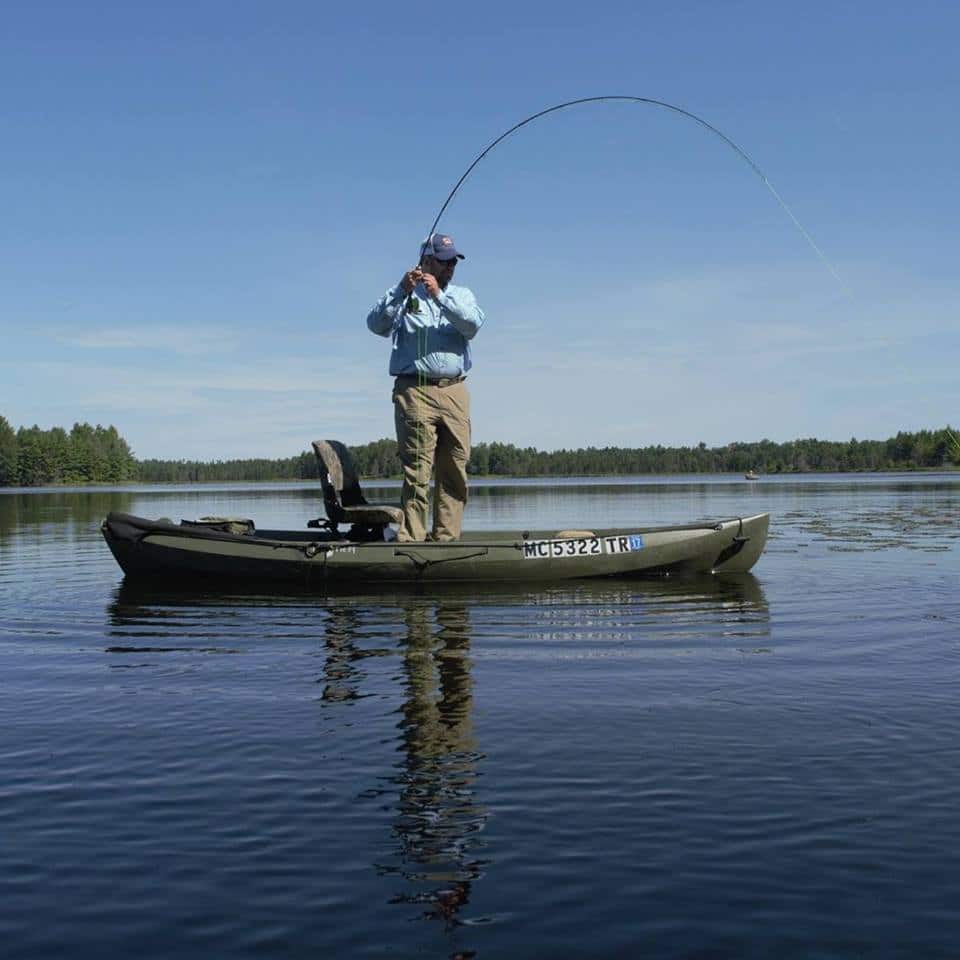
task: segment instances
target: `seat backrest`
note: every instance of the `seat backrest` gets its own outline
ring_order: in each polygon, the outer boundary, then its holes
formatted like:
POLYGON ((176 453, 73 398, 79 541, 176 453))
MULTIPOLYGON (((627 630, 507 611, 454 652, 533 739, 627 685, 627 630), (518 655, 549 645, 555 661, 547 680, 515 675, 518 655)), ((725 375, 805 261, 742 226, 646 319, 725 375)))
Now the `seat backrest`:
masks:
POLYGON ((347 447, 342 442, 331 440, 319 440, 311 443, 317 458, 327 517, 334 522, 343 522, 345 518, 342 508, 347 507, 365 505, 367 502, 362 493, 357 473, 347 447))

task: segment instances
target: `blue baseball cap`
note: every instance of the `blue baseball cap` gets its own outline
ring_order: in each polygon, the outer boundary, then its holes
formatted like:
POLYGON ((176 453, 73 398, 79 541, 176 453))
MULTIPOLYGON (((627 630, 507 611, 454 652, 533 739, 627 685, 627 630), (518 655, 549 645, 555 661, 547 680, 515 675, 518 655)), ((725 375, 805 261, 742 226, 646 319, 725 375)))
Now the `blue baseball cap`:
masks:
POLYGON ((421 256, 430 256, 440 261, 447 261, 455 259, 465 259, 464 255, 456 249, 452 237, 434 232, 421 246, 421 256))

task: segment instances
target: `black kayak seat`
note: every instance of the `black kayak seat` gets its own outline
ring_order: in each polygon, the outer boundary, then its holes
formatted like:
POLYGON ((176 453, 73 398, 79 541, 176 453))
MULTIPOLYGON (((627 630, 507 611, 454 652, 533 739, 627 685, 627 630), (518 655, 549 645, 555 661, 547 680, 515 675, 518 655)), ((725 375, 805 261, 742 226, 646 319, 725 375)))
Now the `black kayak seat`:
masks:
POLYGON ((390 524, 399 524, 403 516, 401 508, 395 504, 374 504, 368 503, 361 490, 358 474, 347 447, 341 442, 333 440, 318 440, 311 443, 317 458, 327 518, 334 527, 340 523, 349 523, 363 527, 384 527, 390 524))

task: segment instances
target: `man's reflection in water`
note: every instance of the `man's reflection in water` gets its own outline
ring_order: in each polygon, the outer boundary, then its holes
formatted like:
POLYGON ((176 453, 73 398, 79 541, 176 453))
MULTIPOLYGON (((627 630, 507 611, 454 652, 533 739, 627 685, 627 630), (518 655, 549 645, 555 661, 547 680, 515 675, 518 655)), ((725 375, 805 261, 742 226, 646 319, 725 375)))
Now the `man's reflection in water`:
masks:
POLYGON ((475 801, 474 790, 480 756, 476 751, 471 719, 472 693, 469 652, 469 615, 466 605, 444 602, 435 605, 412 604, 405 606, 403 613, 408 635, 403 654, 406 693, 399 725, 405 757, 403 771, 396 780, 400 784, 399 813, 394 826, 400 860, 399 866, 382 865, 384 872, 399 874, 421 891, 397 895, 391 902, 428 904, 425 916, 442 919, 448 928, 459 923, 456 915, 469 900, 471 883, 481 875, 483 862, 474 855, 481 842, 478 836, 489 813, 475 801))

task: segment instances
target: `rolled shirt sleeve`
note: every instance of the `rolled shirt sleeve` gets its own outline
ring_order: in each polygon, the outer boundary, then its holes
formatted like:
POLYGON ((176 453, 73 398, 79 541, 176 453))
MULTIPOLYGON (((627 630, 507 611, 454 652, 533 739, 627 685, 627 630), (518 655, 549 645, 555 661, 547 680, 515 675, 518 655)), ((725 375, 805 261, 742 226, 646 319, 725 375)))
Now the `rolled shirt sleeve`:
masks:
POLYGON ((377 302, 368 314, 366 322, 369 330, 374 333, 386 337, 393 331, 404 302, 405 294, 402 284, 398 284, 386 292, 377 302))

